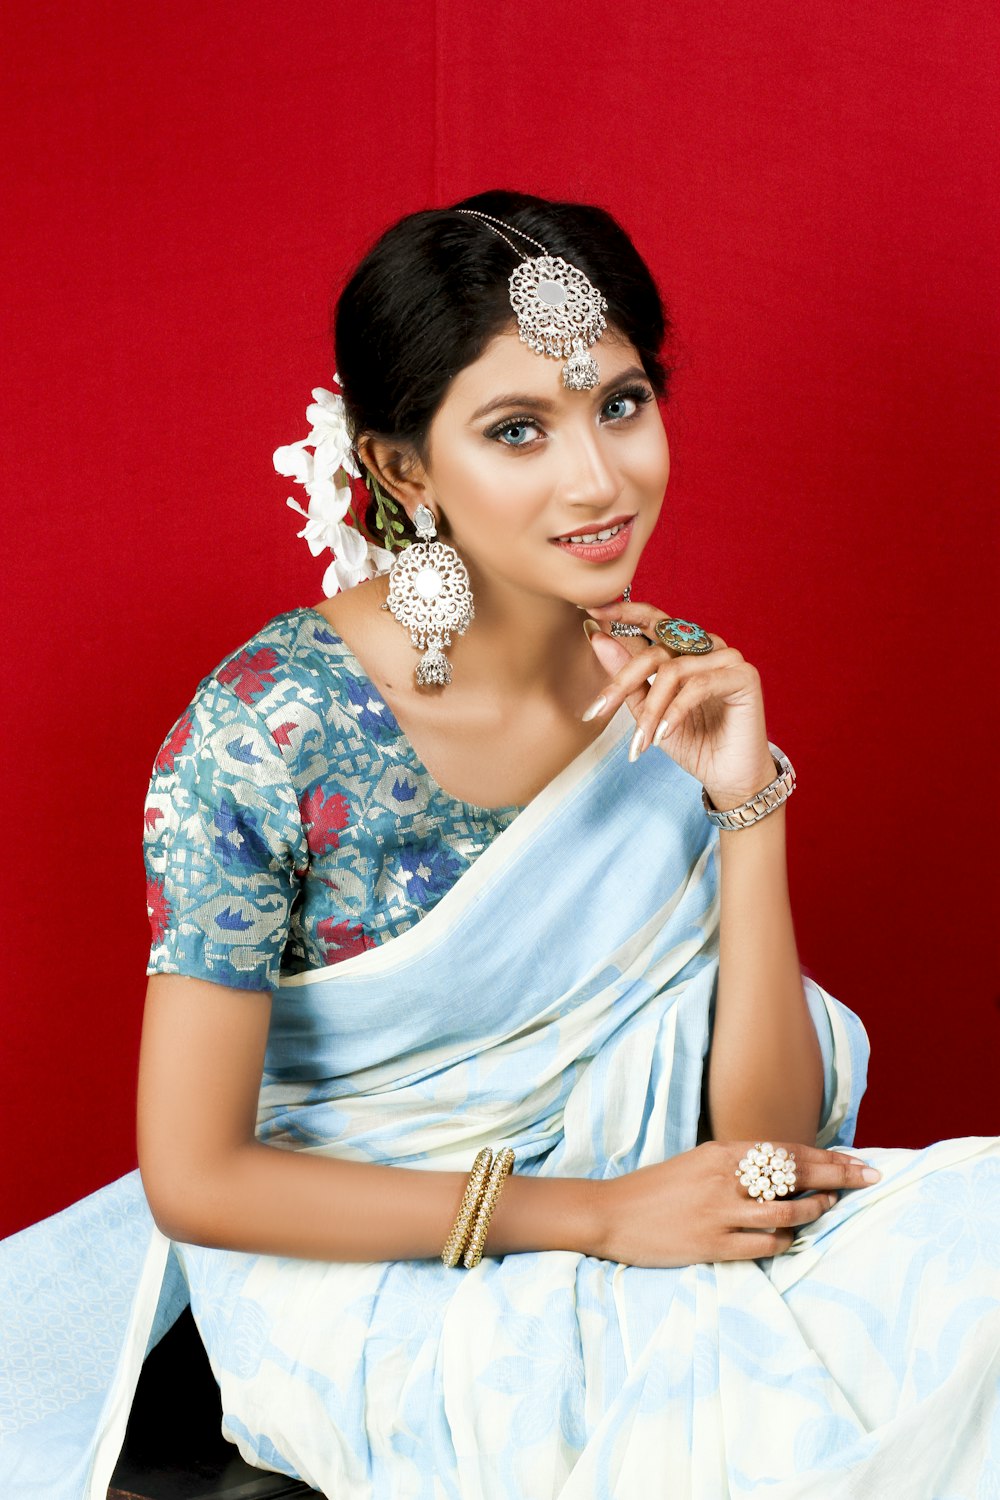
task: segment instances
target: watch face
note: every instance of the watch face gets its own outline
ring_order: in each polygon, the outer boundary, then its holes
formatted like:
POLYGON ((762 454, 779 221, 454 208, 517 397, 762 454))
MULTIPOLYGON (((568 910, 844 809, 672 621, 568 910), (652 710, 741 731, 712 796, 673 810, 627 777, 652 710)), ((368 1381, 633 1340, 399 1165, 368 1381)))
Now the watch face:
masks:
POLYGON ((660 643, 677 654, 701 654, 712 650, 714 644, 709 633, 693 622, 673 617, 658 620, 654 628, 655 634, 660 643))

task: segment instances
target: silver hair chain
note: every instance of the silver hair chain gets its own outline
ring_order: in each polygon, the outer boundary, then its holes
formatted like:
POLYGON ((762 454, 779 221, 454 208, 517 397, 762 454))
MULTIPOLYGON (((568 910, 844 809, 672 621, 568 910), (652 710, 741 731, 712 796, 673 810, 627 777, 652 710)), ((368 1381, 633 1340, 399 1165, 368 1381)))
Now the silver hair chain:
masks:
MULTIPOLYGON (((548 255, 548 250, 546 246, 513 225, 509 224, 481 211, 465 209, 456 209, 455 211, 464 214, 478 217, 488 222, 488 227, 499 224, 517 234, 540 249, 544 254, 548 255)), ((521 258, 529 258, 498 229, 493 229, 521 258)))

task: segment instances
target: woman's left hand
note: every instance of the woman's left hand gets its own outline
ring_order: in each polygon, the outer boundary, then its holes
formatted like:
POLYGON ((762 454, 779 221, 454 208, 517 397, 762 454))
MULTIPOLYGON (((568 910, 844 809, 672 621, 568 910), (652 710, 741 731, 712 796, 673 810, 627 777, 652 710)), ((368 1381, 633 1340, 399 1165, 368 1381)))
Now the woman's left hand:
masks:
POLYGON ((656 745, 703 785, 715 806, 723 811, 750 799, 775 778, 776 770, 767 740, 760 677, 757 669, 717 635, 712 634, 713 650, 697 655, 675 654, 661 644, 642 643, 642 637, 613 637, 607 633, 615 620, 637 625, 651 637, 657 620, 671 617, 650 604, 620 601, 586 611, 602 628, 591 635, 591 645, 610 677, 599 712, 604 718, 627 702, 637 725, 630 752, 630 759, 656 745))

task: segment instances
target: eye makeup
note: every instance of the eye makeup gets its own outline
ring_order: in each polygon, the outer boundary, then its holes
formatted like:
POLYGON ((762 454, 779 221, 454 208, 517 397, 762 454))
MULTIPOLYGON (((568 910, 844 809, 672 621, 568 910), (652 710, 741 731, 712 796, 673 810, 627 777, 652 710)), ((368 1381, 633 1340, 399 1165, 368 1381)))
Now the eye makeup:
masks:
MULTIPOLYGON (((638 417, 644 406, 655 399, 652 391, 648 385, 637 381, 627 381, 621 386, 609 393, 602 405, 602 411, 619 400, 630 399, 636 402, 635 410, 621 417, 609 419, 614 426, 622 425, 638 417)), ((484 437, 489 440, 501 440, 506 432, 519 428, 540 426, 537 418, 525 411, 506 418, 485 431, 484 437)), ((529 443, 502 443, 511 448, 529 447, 529 443)))

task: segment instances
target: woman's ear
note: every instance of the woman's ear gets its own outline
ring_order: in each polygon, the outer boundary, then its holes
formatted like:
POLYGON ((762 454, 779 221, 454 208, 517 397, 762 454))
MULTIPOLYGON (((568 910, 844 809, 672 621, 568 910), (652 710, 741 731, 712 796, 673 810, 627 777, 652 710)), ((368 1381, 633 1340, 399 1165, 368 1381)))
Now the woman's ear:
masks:
POLYGON ((429 487, 424 469, 416 455, 378 437, 364 435, 356 444, 359 456, 382 490, 400 502, 410 518, 418 505, 428 501, 429 487))

